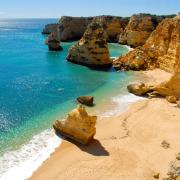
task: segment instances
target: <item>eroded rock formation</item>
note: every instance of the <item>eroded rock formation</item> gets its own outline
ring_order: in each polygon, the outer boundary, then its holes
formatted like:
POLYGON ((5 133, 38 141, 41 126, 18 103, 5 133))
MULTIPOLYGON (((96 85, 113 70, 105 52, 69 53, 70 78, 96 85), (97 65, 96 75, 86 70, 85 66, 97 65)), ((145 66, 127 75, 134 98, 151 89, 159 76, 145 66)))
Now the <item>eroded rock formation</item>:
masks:
POLYGON ((132 51, 126 55, 117 59, 114 63, 115 68, 119 70, 124 69, 129 69, 138 70, 156 68, 154 67, 160 68, 169 72, 174 72, 174 67, 178 60, 179 62, 180 60, 180 15, 175 16, 177 17, 164 19, 151 34, 145 44, 141 47, 136 48, 132 51))
POLYGON ((88 115, 88 114, 83 106, 80 106, 80 107, 71 111, 68 115, 67 119, 63 121, 59 121, 57 120, 53 125, 54 128, 56 132, 61 134, 62 135, 80 143, 85 145, 89 143, 93 138, 96 132, 96 128, 95 128, 97 117, 88 115))
POLYGON ((66 41, 79 40, 83 35, 88 25, 92 22, 93 18, 94 17, 78 17, 62 16, 60 20, 59 21, 59 27, 58 25, 60 40, 62 41, 66 41))
POLYGON ((45 42, 47 44, 50 51, 59 51, 63 49, 60 45, 60 41, 58 37, 58 33, 56 32, 52 32, 48 37, 45 42))
POLYGON ((104 30, 101 24, 97 24, 96 22, 92 22, 88 27, 83 36, 78 42, 70 48, 69 53, 67 57, 67 60, 75 63, 84 65, 88 66, 99 67, 106 67, 111 66, 112 62, 109 56, 108 43, 107 45, 106 35, 104 30))
POLYGON ((156 27, 158 23, 158 21, 157 17, 149 14, 139 14, 131 16, 130 20, 127 26, 124 31, 120 36, 119 41, 119 43, 123 44, 127 44, 133 47, 135 47, 143 45, 151 33, 156 27))
POLYGON ((58 24, 57 23, 55 24, 49 24, 45 25, 45 27, 43 29, 42 34, 49 34, 53 32, 57 32, 56 31, 58 27, 58 24))
POLYGON ((118 42, 119 36, 124 30, 128 23, 129 19, 130 18, 124 18, 116 16, 96 16, 98 17, 94 17, 93 21, 95 21, 97 23, 102 24, 103 27, 107 34, 107 41, 110 42, 118 42))

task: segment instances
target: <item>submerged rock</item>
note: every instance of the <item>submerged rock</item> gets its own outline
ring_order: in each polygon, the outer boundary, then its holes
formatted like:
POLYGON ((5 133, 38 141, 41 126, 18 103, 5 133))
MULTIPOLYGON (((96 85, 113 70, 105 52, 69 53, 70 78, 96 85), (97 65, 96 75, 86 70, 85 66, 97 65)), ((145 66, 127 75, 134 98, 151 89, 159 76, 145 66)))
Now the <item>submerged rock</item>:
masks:
POLYGON ((134 83, 136 84, 131 84, 127 86, 127 88, 129 92, 134 94, 140 96, 144 95, 151 91, 151 88, 147 86, 143 83, 134 83))
POLYGON ((59 51, 64 49, 60 46, 60 41, 57 39, 59 39, 57 33, 58 32, 53 32, 47 37, 49 38, 47 38, 45 43, 47 44, 50 51, 59 51))
POLYGON ((57 119, 53 125, 53 127, 57 133, 58 133, 73 140, 85 145, 89 143, 93 138, 96 132, 96 128, 95 128, 97 117, 88 115, 88 114, 83 106, 81 106, 76 109, 73 110, 69 113, 67 118, 63 121, 58 121, 57 119))
POLYGON ((93 105, 94 98, 91 96, 81 96, 77 98, 77 101, 82 104, 89 106, 93 106, 94 104, 93 105))
POLYGON ((107 45, 106 35, 102 26, 101 25, 94 22, 92 22, 88 27, 83 36, 78 43, 77 43, 70 48, 69 53, 67 57, 67 60, 71 62, 88 66, 97 67, 107 67, 112 65, 112 61, 109 56, 108 43, 107 45))

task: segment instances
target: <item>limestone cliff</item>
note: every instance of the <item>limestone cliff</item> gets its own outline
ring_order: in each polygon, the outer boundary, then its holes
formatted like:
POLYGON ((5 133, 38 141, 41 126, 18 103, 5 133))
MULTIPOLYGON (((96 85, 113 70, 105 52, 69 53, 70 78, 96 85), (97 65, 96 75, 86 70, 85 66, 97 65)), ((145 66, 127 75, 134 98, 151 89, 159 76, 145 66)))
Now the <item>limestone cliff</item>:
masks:
POLYGON ((49 24, 45 25, 45 27, 43 29, 42 34, 49 34, 56 31, 58 27, 58 26, 57 22, 56 24, 49 24))
POLYGON ((94 19, 91 17, 78 17, 62 16, 60 20, 59 21, 58 29, 59 29, 60 40, 63 41, 78 40, 82 37, 87 27, 91 22, 94 19))
POLYGON ((83 35, 88 25, 93 21, 102 24, 103 27, 107 33, 107 40, 111 42, 118 42, 119 33, 120 35, 124 30, 127 24, 128 24, 129 18, 125 18, 114 16, 105 16, 85 17, 78 17, 62 16, 60 19, 58 24, 52 24, 46 25, 44 29, 43 28, 43 33, 48 34, 57 30, 57 28, 59 32, 59 36, 61 41, 66 41, 79 40, 83 35))
POLYGON ((129 45, 133 47, 135 47, 143 45, 151 33, 156 27, 158 23, 159 18, 158 20, 157 16, 148 14, 136 14, 132 16, 131 16, 130 20, 124 31, 120 36, 119 39, 119 43, 121 44, 125 44, 129 45))
POLYGON ((95 21, 97 23, 102 24, 103 27, 107 34, 107 40, 110 42, 118 42, 119 35, 123 32, 128 23, 129 19, 130 18, 124 18, 116 16, 96 16, 98 17, 94 17, 93 21, 95 21))
POLYGON ((174 72, 174 67, 176 63, 180 60, 180 15, 175 16, 177 17, 171 18, 167 18, 163 20, 151 34, 144 45, 141 47, 136 48, 132 51, 123 57, 118 58, 114 63, 115 68, 119 70, 122 69, 133 69, 137 70, 153 68, 158 67, 165 70, 169 72, 174 72))
POLYGON ((74 45, 70 48, 69 53, 67 57, 67 60, 75 63, 84 65, 88 66, 99 67, 104 67, 109 66, 113 63, 112 62, 109 56, 108 43, 107 45, 106 35, 104 30, 101 24, 97 24, 96 22, 92 22, 88 27, 83 36, 79 41, 79 42, 74 45))

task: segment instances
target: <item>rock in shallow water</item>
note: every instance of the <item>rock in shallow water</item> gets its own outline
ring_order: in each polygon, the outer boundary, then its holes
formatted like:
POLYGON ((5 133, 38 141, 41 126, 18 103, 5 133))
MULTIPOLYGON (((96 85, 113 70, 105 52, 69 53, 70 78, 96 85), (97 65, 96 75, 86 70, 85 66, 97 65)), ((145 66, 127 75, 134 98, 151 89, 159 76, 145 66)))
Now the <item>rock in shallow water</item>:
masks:
POLYGON ((53 32, 47 37, 49 38, 47 38, 45 43, 47 44, 50 51, 60 51, 64 49, 60 46, 60 41, 58 37, 57 32, 53 32))
POLYGON ((61 121, 57 120, 53 125, 53 127, 57 133, 58 133, 66 137, 71 139, 84 145, 88 144, 93 138, 96 132, 96 128, 95 128, 97 117, 88 115, 88 114, 83 106, 81 106, 71 111, 66 119, 66 120, 61 121))
POLYGON ((89 106, 93 106, 93 104, 94 98, 91 96, 81 96, 77 98, 77 101, 82 104, 89 106))
POLYGON ((136 84, 131 84, 127 86, 127 88, 129 92, 139 96, 145 95, 146 93, 151 91, 151 87, 146 86, 144 83, 134 83, 136 84))

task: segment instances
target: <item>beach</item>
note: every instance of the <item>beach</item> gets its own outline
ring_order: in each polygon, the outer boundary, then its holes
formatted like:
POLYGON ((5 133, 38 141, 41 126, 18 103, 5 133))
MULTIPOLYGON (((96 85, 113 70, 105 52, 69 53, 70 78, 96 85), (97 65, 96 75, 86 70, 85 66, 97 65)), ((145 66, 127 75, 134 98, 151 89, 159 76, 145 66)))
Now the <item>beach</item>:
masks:
MULTIPOLYGON (((160 179, 164 178, 169 170, 170 162, 175 158, 175 154, 179 152, 180 143, 177 139, 180 135, 180 112, 176 105, 168 103, 165 99, 157 98, 153 99, 144 99, 134 103, 135 104, 130 105, 126 111, 116 116, 99 118, 96 128, 96 134, 93 141, 88 146, 84 146, 65 140, 62 143, 54 152, 33 175, 30 179, 34 180, 37 179, 112 179, 120 179, 126 180, 134 179, 141 180, 148 179, 146 180, 154 179, 154 174, 160 173, 160 179), (161 143, 166 140, 169 144, 169 148, 163 148, 161 143)), ((161 82, 169 79, 171 75, 161 70, 156 69, 152 71, 140 72, 145 76, 144 81, 150 84, 158 84, 161 82)))

